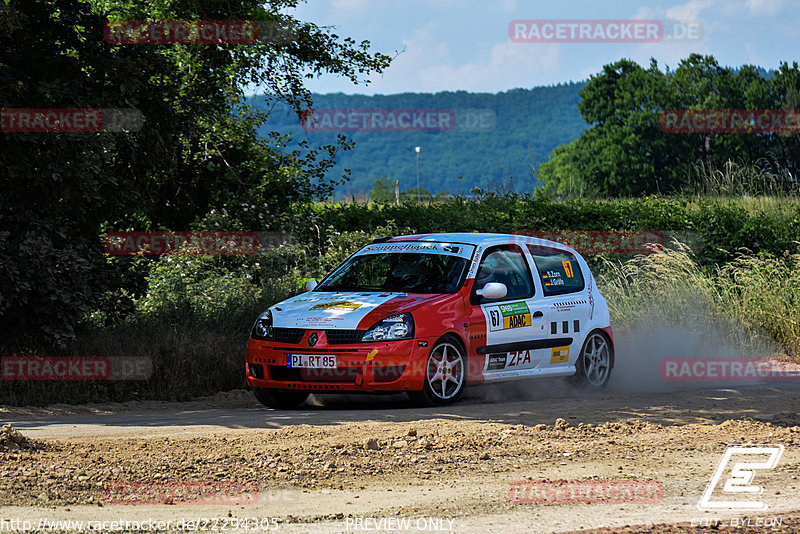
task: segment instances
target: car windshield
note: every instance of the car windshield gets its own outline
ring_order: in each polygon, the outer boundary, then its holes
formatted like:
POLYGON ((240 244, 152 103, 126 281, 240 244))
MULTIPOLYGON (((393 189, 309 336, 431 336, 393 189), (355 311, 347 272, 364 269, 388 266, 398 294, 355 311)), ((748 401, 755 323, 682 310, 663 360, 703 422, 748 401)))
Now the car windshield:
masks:
POLYGON ((359 255, 352 257, 327 277, 315 290, 320 291, 366 291, 424 293, 428 294, 451 293, 457 291, 468 261, 460 256, 428 253, 378 253, 359 255))

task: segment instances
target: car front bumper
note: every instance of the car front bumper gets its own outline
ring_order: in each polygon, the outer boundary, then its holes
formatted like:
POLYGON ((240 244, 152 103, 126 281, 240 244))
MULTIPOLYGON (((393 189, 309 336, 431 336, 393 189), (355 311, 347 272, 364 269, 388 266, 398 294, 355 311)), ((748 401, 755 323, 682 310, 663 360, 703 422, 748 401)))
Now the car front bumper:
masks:
POLYGON ((370 392, 417 391, 423 388, 425 365, 433 339, 414 339, 385 342, 326 345, 323 341, 310 348, 304 341, 296 345, 255 339, 249 339, 246 354, 246 370, 248 383, 251 387, 320 392, 370 392), (291 354, 337 355, 337 367, 333 369, 287 367, 287 358, 291 354))

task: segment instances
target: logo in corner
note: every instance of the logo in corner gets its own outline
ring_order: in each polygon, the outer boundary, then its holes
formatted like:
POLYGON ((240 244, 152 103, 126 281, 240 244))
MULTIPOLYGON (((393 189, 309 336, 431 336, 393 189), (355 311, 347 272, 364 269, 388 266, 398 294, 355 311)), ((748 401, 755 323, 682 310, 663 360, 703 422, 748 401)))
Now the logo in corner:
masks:
POLYGON ((712 500, 713 495, 733 458, 736 457, 745 461, 735 461, 722 488, 722 493, 731 499, 737 496, 761 494, 765 490, 762 486, 752 484, 757 470, 769 470, 775 468, 784 450, 784 446, 780 444, 775 445, 732 445, 727 448, 703 495, 697 505, 700 510, 738 509, 747 510, 763 510, 767 508, 766 503, 755 500, 712 500))

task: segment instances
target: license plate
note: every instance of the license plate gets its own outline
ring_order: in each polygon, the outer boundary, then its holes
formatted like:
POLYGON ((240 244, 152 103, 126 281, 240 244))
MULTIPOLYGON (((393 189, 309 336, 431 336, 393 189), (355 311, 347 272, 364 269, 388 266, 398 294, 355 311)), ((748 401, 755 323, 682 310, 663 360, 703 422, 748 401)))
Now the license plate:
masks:
POLYGON ((337 366, 337 355, 307 354, 287 354, 287 367, 294 368, 312 368, 335 369, 337 366))

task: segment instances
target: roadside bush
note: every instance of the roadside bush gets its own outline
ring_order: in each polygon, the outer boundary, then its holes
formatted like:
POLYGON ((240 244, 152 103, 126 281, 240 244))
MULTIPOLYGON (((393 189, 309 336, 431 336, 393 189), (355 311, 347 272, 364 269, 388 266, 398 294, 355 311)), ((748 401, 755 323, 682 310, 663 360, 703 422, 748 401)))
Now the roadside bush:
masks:
MULTIPOLYGON (((766 335, 780 342, 787 352, 800 358, 800 261, 797 254, 800 237, 800 204, 789 199, 758 201, 691 200, 678 198, 595 201, 576 199, 563 202, 545 198, 485 195, 474 199, 459 197, 429 205, 317 204, 303 206, 280 216, 280 224, 295 242, 244 256, 173 255, 160 257, 108 258, 109 272, 126 273, 118 289, 105 292, 101 305, 85 314, 75 342, 59 350, 50 344, 30 344, 15 354, 137 356, 150 358, 155 368, 152 379, 145 382, 90 383, 8 383, 0 393, 0 403, 31 404, 141 399, 181 399, 244 387, 243 356, 250 329, 257 315, 273 303, 300 292, 306 280, 323 276, 361 246, 378 237, 419 232, 453 231, 512 232, 528 230, 661 230, 670 235, 679 235, 691 247, 675 242, 664 253, 640 256, 587 256, 609 305, 615 326, 671 322, 723 333, 744 349, 757 336, 766 335)), ((208 228, 220 229, 216 223, 236 229, 226 215, 204 221, 208 228)), ((80 298, 72 304, 85 306, 80 298)), ((56 284, 55 276, 45 286, 56 284)))
POLYGON ((675 243, 675 249, 666 249, 663 253, 637 256, 623 263, 605 261, 597 276, 599 289, 608 302, 614 326, 624 329, 631 327, 659 328, 665 326, 680 326, 699 334, 714 336, 737 348, 744 354, 760 354, 775 339, 789 356, 800 357, 800 255, 777 258, 769 255, 755 256, 741 254, 732 262, 720 268, 702 269, 686 245, 675 243))
POLYGON ((740 254, 735 260, 720 268, 716 280, 719 292, 718 301, 742 320, 763 331, 779 341, 795 357, 800 359, 800 254, 788 255, 779 258, 767 255, 756 256, 740 254))

